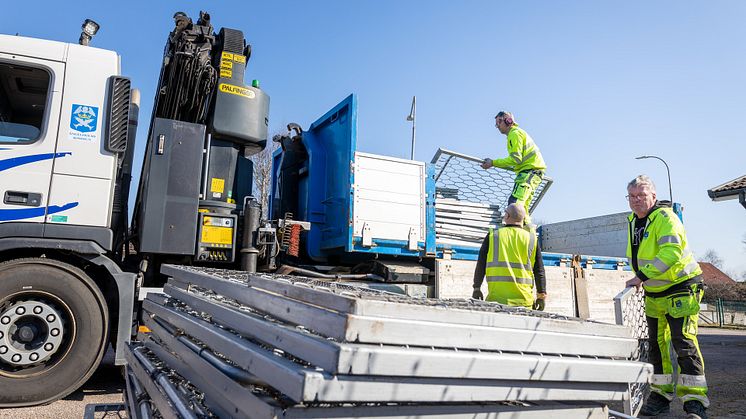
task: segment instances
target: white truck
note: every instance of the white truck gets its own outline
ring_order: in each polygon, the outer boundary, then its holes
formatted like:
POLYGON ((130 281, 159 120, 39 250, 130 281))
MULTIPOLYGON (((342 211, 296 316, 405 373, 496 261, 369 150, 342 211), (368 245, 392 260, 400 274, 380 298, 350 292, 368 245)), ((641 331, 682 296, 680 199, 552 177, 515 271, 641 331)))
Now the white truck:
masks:
MULTIPOLYGON (((471 277, 481 236, 499 220, 499 207, 510 193, 496 196, 473 196, 457 182, 448 183, 448 170, 464 163, 456 172, 469 177, 498 176, 484 181, 499 183, 506 173, 478 171, 474 158, 440 150, 431 164, 356 152, 357 102, 353 94, 303 131, 298 125, 290 126, 288 135, 275 138, 283 147, 274 156, 270 220, 260 220, 259 204, 252 197, 252 164, 249 157, 266 146, 269 98, 255 83, 244 84, 245 70, 252 51, 240 31, 224 28, 215 33, 206 12, 195 21, 178 12, 167 41, 131 224, 127 209, 140 95, 121 74, 118 53, 87 46, 98 25, 86 20, 81 45, 0 34, 0 280, 0 408, 48 403, 76 390, 96 369, 109 345, 114 347, 116 364, 125 364, 125 346, 134 335, 139 313, 138 294, 141 287, 163 285, 162 264, 290 273, 338 281, 355 280, 371 288, 384 288, 422 297, 468 297, 471 292, 471 277)), ((550 281, 556 284, 554 312, 577 316, 579 304, 569 255, 546 255, 550 281)), ((612 262, 618 283, 623 263, 612 262)), ((610 296, 603 296, 612 310, 610 296)))

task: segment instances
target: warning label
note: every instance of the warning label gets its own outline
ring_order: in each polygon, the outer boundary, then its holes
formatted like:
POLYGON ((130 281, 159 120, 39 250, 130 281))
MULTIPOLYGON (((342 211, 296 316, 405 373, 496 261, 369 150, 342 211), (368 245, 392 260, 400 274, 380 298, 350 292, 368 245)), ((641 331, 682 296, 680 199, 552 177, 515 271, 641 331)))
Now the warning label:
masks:
POLYGON ((224 188, 225 180, 220 178, 212 178, 211 183, 211 187, 210 192, 222 193, 224 192, 224 188))

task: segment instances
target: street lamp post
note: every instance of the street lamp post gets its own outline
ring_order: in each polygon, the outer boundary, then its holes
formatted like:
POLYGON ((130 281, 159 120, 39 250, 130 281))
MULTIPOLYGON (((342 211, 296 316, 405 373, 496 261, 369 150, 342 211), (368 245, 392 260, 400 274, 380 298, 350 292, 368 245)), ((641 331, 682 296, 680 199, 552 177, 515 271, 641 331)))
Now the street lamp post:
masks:
POLYGON ((657 156, 651 155, 644 155, 642 156, 636 157, 636 159, 645 159, 652 158, 660 160, 665 166, 667 171, 668 181, 669 191, 669 195, 671 203, 672 206, 674 202, 672 196, 672 191, 670 173, 669 167, 667 163, 661 158, 657 156))
POLYGON ((415 145, 416 125, 416 96, 413 96, 411 107, 410 114, 408 115, 406 120, 412 122, 412 132, 411 147, 411 151, 410 160, 414 160, 415 145))

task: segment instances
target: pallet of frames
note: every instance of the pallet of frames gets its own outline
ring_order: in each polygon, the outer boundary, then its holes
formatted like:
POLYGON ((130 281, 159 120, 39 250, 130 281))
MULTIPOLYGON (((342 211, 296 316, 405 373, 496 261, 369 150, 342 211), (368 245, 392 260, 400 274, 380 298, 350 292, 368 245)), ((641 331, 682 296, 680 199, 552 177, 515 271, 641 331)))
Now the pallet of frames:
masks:
POLYGON ((134 418, 139 410, 150 409, 165 417, 306 417, 331 418, 352 417, 495 418, 607 417, 606 401, 624 401, 630 383, 647 383, 653 371, 649 364, 634 361, 639 344, 627 328, 470 300, 439 300, 405 297, 305 278, 167 265, 161 271, 170 277, 163 294, 150 294, 143 304, 144 323, 150 330, 128 351, 128 408, 134 418))

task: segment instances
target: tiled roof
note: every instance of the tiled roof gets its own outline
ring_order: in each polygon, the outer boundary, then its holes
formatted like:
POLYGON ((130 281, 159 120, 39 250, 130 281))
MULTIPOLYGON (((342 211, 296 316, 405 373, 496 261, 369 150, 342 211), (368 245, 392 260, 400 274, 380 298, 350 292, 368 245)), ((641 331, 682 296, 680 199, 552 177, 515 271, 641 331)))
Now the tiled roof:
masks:
POLYGON ((704 281, 706 285, 721 284, 725 285, 737 283, 731 278, 716 267, 710 263, 704 262, 698 262, 703 272, 704 281))
POLYGON ((719 197, 734 195, 737 195, 739 191, 746 188, 746 175, 740 177, 733 180, 712 188, 708 190, 708 194, 712 199, 719 197))

